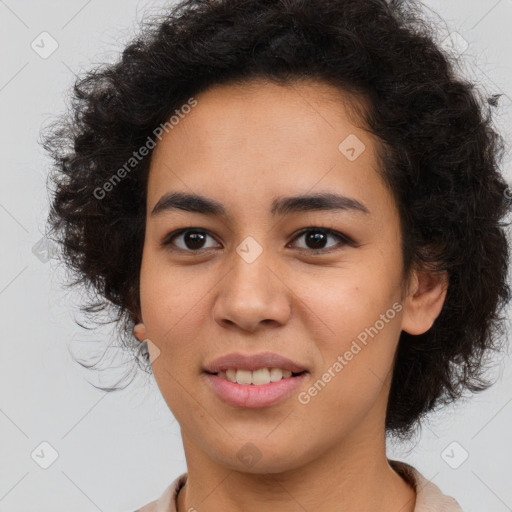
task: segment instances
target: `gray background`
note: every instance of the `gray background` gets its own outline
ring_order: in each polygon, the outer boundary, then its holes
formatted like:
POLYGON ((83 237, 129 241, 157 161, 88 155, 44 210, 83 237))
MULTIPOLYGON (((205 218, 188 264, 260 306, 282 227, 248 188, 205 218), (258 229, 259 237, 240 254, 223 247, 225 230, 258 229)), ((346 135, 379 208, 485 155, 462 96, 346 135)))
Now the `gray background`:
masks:
MULTIPOLYGON (((178 425, 167 408, 153 380, 140 375, 128 389, 111 395, 95 389, 87 382, 110 383, 118 370, 98 377, 74 363, 69 351, 80 357, 96 353, 114 337, 111 327, 88 332, 75 324, 81 297, 79 291, 67 293, 61 288, 66 273, 50 258, 42 241, 48 200, 45 182, 49 161, 37 143, 41 126, 65 108, 65 98, 77 75, 95 64, 116 59, 126 42, 133 36, 144 13, 159 14, 168 2, 124 0, 88 0, 46 1, 0 0, 1 65, 0 70, 0 138, 1 150, 0 225, 1 233, 0 310, 2 345, 0 369, 0 511, 130 511, 156 498, 176 476, 186 470, 178 425), (50 464, 53 451, 59 456, 46 470, 41 465, 50 464), (52 44, 59 47, 48 56, 52 44)), ((512 375, 510 357, 502 356, 489 374, 499 380, 495 386, 447 411, 432 416, 417 441, 406 446, 389 446, 389 457, 410 462, 448 494, 455 496, 465 512, 512 510, 512 403, 512 375)), ((447 20, 438 37, 441 43, 452 32, 459 32, 451 51, 458 52, 464 60, 462 72, 481 83, 488 93, 504 93, 496 123, 510 146, 502 169, 510 182, 510 151, 512 127, 512 30, 512 0, 428 0, 423 3, 447 20)), ((112 352, 112 364, 122 364, 123 358, 112 352)))

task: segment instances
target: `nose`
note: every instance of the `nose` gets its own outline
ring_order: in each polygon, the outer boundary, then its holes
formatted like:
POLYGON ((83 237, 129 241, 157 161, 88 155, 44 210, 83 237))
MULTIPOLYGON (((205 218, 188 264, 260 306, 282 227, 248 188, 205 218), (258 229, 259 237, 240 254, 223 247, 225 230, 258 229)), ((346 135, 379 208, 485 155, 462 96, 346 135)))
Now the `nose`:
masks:
POLYGON ((237 327, 245 331, 253 332, 261 327, 265 328, 269 325, 282 326, 286 324, 291 316, 292 306, 292 293, 286 280, 285 274, 277 268, 264 251, 255 261, 248 263, 238 253, 234 253, 232 266, 220 283, 220 290, 215 299, 213 314, 216 322, 223 327, 237 327))

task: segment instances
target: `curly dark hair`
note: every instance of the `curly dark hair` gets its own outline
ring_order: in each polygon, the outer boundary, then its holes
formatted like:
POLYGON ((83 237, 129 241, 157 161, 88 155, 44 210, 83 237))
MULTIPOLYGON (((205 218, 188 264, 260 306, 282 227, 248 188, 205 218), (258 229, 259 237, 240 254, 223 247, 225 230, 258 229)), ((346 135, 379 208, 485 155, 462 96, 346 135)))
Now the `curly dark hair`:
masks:
POLYGON ((506 331, 501 313, 511 297, 506 281, 509 262, 509 248, 504 219, 511 209, 507 186, 499 171, 505 141, 493 127, 492 112, 498 96, 485 97, 473 83, 456 75, 454 69, 459 62, 436 43, 435 25, 425 21, 419 2, 407 0, 184 0, 156 19, 144 21, 139 34, 126 45, 118 62, 99 66, 75 81, 70 112, 59 116, 43 133, 42 147, 51 154, 53 165, 48 179, 55 188, 48 220, 47 237, 61 246, 61 257, 77 278, 69 285, 84 284, 95 298, 81 309, 93 316, 105 309, 116 312, 109 322, 117 322, 123 349, 133 352, 138 366, 151 373, 148 357, 136 357, 141 344, 133 336, 133 325, 140 321, 139 277, 145 229, 146 188, 151 151, 101 199, 98 192, 105 184, 187 100, 214 85, 245 83, 257 78, 287 85, 299 80, 313 80, 331 84, 367 102, 357 111, 365 129, 378 137, 380 172, 399 209, 403 243, 404 275, 417 265, 434 272, 448 271, 449 285, 443 309, 431 328, 421 336, 401 332, 395 362, 386 419, 386 432, 405 440, 427 412, 461 398, 465 389, 478 393, 492 384, 484 378, 489 353, 499 351, 506 331))

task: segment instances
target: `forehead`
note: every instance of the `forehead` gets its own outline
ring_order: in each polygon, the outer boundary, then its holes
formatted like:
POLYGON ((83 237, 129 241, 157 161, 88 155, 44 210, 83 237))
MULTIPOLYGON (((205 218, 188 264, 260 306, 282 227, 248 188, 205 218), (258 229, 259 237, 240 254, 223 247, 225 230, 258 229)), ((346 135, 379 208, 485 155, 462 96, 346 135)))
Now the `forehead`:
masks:
POLYGON ((261 81, 255 81, 242 85, 217 85, 194 97, 197 104, 179 119, 170 131, 164 135, 153 152, 148 187, 148 210, 152 209, 163 193, 174 190, 210 196, 227 203, 238 201, 238 206, 248 210, 265 200, 270 204, 275 197, 330 190, 353 196, 377 192, 383 185, 377 171, 376 142, 371 134, 360 127, 351 102, 356 100, 334 86, 316 82, 300 82, 282 85, 261 81))

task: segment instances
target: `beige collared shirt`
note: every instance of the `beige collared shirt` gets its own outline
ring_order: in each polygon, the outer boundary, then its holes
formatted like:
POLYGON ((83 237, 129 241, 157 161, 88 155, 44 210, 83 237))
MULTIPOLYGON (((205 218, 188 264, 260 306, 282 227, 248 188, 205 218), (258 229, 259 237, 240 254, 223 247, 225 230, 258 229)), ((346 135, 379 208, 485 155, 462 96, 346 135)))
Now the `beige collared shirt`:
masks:
MULTIPOLYGON (((428 480, 412 466, 404 462, 389 460, 390 465, 408 482, 413 485, 416 491, 416 504, 413 512, 463 512, 458 503, 454 498, 443 494, 437 486, 428 480)), ((180 489, 185 483, 187 478, 187 473, 183 473, 172 482, 158 499, 149 503, 136 511, 134 512, 177 512, 177 496, 180 489)))

